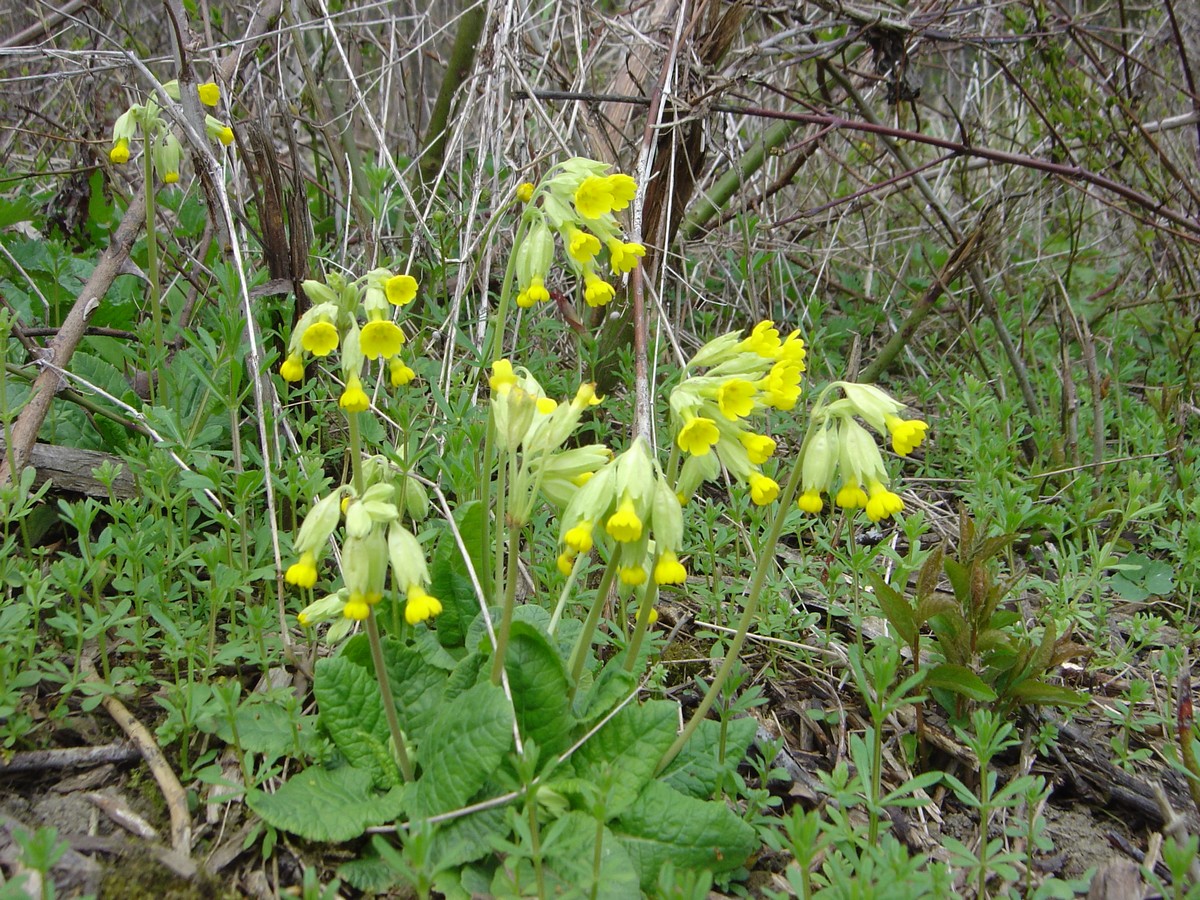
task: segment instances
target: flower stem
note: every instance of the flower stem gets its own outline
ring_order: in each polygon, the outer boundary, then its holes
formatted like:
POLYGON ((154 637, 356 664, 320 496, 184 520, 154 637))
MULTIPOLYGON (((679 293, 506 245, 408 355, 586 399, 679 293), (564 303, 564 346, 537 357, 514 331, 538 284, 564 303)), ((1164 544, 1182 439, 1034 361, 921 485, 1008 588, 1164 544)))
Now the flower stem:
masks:
POLYGON ((348 424, 349 448, 350 452, 353 486, 357 496, 361 497, 365 489, 364 478, 362 469, 361 450, 361 439, 357 412, 347 411, 346 415, 348 424))
POLYGON ((148 385, 152 404, 166 405, 165 384, 166 358, 165 354, 161 291, 157 255, 156 220, 156 198, 152 157, 149 139, 143 151, 144 162, 147 257, 147 277, 153 329, 154 355, 148 366, 148 385), (160 385, 164 391, 163 396, 158 395, 160 385))
POLYGON ((760 551, 743 612, 737 630, 719 670, 705 695, 680 734, 658 762, 656 774, 661 773, 686 744, 714 704, 738 659, 741 650, 756 612, 768 571, 775 565, 775 549, 800 482, 804 455, 813 433, 810 416, 810 427, 795 458, 796 460, 788 480, 779 498, 779 506, 760 551))
POLYGON ((570 695, 573 700, 583 668, 585 659, 592 642, 592 638, 608 595, 618 570, 618 553, 614 547, 602 576, 593 604, 578 638, 569 661, 571 685, 570 695))
POLYGON ((508 558, 503 609, 501 621, 498 633, 491 674, 492 684, 500 685, 515 605, 516 572, 518 567, 520 540, 520 526, 512 525, 508 530, 508 558))
POLYGON ((508 467, 505 461, 501 459, 497 474, 496 525, 496 544, 493 550, 495 568, 493 578, 493 591, 499 591, 506 581, 506 562, 504 544, 507 525, 508 477, 508 467))
POLYGON ((553 636, 556 630, 567 601, 572 593, 579 574, 588 559, 588 554, 578 554, 575 559, 571 571, 564 585, 547 628, 548 635, 553 636))
POLYGON ((650 577, 643 591, 639 606, 638 615, 634 631, 627 648, 624 666, 626 672, 632 672, 645 634, 649 625, 650 615, 653 610, 658 591, 658 586, 653 577, 650 577))
POLYGON ((373 663, 390 733, 401 772, 405 781, 411 783, 414 779, 414 772, 407 753, 403 734, 400 728, 395 703, 387 673, 380 636, 373 607, 370 607, 367 619, 367 632, 373 663))
POLYGON ((523 215, 521 219, 503 279, 497 309, 483 358, 494 362, 504 357, 503 344, 507 317, 511 302, 513 282, 515 277, 516 260, 519 249, 529 230, 529 215, 523 215))

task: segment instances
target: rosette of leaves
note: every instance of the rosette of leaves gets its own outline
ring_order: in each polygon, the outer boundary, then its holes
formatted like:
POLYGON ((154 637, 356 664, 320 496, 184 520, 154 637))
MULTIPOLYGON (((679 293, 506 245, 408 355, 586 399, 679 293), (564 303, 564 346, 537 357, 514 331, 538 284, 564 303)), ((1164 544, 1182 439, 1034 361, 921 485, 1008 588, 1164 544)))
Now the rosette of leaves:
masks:
POLYGON ((619 653, 603 664, 594 659, 577 686, 570 683, 566 661, 581 623, 564 620, 548 634, 549 613, 534 605, 516 607, 505 666, 511 698, 490 680, 491 648, 479 609, 469 621, 463 614, 475 603, 461 555, 438 551, 433 556, 431 579, 448 606, 468 624, 436 632, 423 626, 404 638, 384 637, 383 655, 415 778, 404 784, 389 745, 389 729, 365 637, 351 638, 336 655, 318 662, 313 677, 321 727, 336 751, 324 764, 312 764, 271 794, 252 790, 248 804, 270 825, 311 840, 348 842, 372 826, 398 822, 397 837, 363 844, 363 856, 339 871, 340 877, 364 890, 385 891, 398 884, 432 887, 448 896, 511 896, 542 887, 549 895, 563 887, 600 897, 627 898, 652 889, 665 865, 677 872, 720 875, 736 872, 759 844, 753 829, 715 794, 748 749, 754 733, 753 719, 705 723, 662 774, 654 770, 676 737, 681 710, 675 701, 638 698, 637 682, 619 653))

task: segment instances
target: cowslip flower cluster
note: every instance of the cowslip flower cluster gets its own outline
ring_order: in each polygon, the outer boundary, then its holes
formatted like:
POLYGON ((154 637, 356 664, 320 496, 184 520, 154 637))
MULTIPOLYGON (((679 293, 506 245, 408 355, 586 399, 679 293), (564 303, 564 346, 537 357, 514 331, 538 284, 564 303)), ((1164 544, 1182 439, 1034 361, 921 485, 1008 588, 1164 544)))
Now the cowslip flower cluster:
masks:
MULTIPOLYGON (((131 157, 131 143, 140 128, 148 148, 155 173, 166 184, 178 183, 182 154, 182 146, 163 117, 161 107, 152 96, 143 104, 135 104, 125 111, 114 123, 109 158, 114 164, 125 164, 131 157)), ((206 132, 209 138, 226 146, 232 144, 235 135, 230 127, 213 116, 205 114, 206 132)), ((220 99, 220 90, 214 82, 197 85, 197 92, 202 105, 216 108, 220 99)), ((178 81, 171 81, 162 85, 169 96, 177 101, 180 97, 178 81)))
POLYGON ((558 563, 561 572, 570 573, 577 556, 589 553, 597 541, 609 543, 616 556, 617 572, 621 586, 631 588, 643 584, 651 574, 656 584, 682 584, 688 575, 678 556, 683 536, 683 515, 679 498, 653 459, 645 438, 634 439, 628 450, 612 459, 581 487, 564 510, 560 527, 560 544, 563 548, 558 563))
POLYGON ((609 165, 585 158, 573 158, 559 165, 538 185, 523 184, 517 188, 518 199, 527 204, 524 214, 524 235, 515 251, 515 269, 518 287, 517 305, 526 309, 551 298, 546 284, 555 256, 557 234, 564 250, 564 261, 577 280, 587 305, 594 308, 606 305, 615 295, 614 286, 597 272, 597 262, 605 254, 610 275, 620 276, 632 271, 645 254, 645 248, 639 243, 626 241, 613 213, 626 209, 636 195, 637 185, 632 177, 618 173, 609 174, 609 165))
POLYGON ((611 458, 611 452, 602 443, 562 450, 562 446, 577 427, 583 412, 601 402, 592 383, 581 384, 570 402, 560 403, 547 396, 539 383, 524 367, 514 367, 508 358, 493 362, 490 377, 492 421, 497 445, 510 463, 508 520, 521 526, 527 522, 539 494, 559 509, 566 507, 579 489, 611 458))
MULTIPOLYGON (((340 564, 343 587, 307 606, 299 615, 300 624, 307 627, 338 617, 353 622, 365 619, 385 595, 389 569, 394 591, 405 600, 405 620, 412 626, 441 614, 442 604, 427 592, 430 576, 422 548, 416 537, 402 524, 406 514, 417 519, 428 511, 428 499, 419 483, 393 470, 385 459, 375 456, 364 463, 365 490, 359 496, 351 486, 342 486, 315 502, 300 528, 292 548, 299 558, 285 571, 286 582, 308 590, 317 583, 319 558, 339 525, 343 527, 340 564)), ((333 641, 349 628, 349 622, 328 637, 333 641)))
POLYGON ((401 349, 407 338, 391 317, 394 307, 405 306, 415 298, 419 287, 416 279, 407 274, 394 274, 386 268, 376 268, 357 281, 348 281, 331 272, 325 284, 311 279, 303 282, 302 288, 313 305, 300 317, 290 339, 287 355, 279 372, 287 382, 300 382, 304 376, 306 356, 323 358, 339 350, 344 388, 339 398, 339 405, 348 412, 366 412, 370 404, 362 379, 365 361, 386 361, 389 382, 392 387, 402 387, 415 379, 415 373, 401 358, 401 349))
POLYGON ((781 487, 760 469, 774 454, 777 442, 768 434, 750 428, 747 421, 772 409, 787 411, 794 409, 800 395, 807 351, 797 331, 783 338, 772 321, 762 321, 744 338, 741 331, 725 334, 704 345, 688 363, 687 371, 707 370, 702 374, 692 374, 672 391, 669 404, 676 446, 688 456, 681 467, 677 488, 684 499, 690 497, 703 481, 717 478, 721 465, 748 488, 753 503, 763 506, 776 500, 781 487))
POLYGON ((899 495, 889 489, 889 476, 875 439, 856 419, 861 419, 882 436, 890 439, 894 452, 907 457, 924 439, 928 426, 922 420, 901 418, 904 405, 876 386, 849 382, 834 382, 828 390, 840 390, 842 397, 826 404, 819 404, 812 414, 812 422, 801 462, 801 493, 798 499, 799 508, 810 513, 820 513, 824 507, 823 494, 829 493, 838 507, 845 509, 864 509, 869 519, 876 522, 902 511, 905 505, 899 495))

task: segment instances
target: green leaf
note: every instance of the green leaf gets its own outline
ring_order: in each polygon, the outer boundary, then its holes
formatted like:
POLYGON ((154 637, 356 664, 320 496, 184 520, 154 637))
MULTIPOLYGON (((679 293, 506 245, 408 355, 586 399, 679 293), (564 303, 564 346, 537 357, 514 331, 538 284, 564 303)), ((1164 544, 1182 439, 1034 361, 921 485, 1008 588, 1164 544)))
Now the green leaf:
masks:
POLYGON ((399 715, 401 730, 419 742, 425 739, 441 705, 446 680, 446 672, 428 661, 421 653, 393 638, 385 638, 382 643, 383 654, 390 684, 399 715))
POLYGON ((595 783, 607 797, 605 808, 607 818, 618 816, 633 803, 645 785, 651 781, 658 761, 674 740, 678 721, 678 704, 670 701, 650 701, 642 705, 631 704, 622 709, 580 748, 572 758, 577 776, 595 783))
POLYGON ((1122 598, 1133 601, 1142 601, 1153 595, 1161 595, 1169 593, 1174 589, 1174 573, 1170 565, 1160 560, 1153 560, 1141 553, 1131 553, 1124 557, 1116 567, 1117 571, 1109 579, 1110 588, 1122 598))
MULTIPOLYGON (((429 658, 444 652, 434 640, 429 648, 407 646, 395 638, 385 637, 382 641, 382 652, 401 727, 409 738, 419 741, 423 739, 443 700, 443 695, 447 681, 446 668, 429 658)), ((374 667, 367 635, 358 635, 346 643, 339 657, 348 659, 363 669, 374 679, 374 667)))
POLYGON ((380 758, 379 748, 388 746, 390 736, 374 672, 359 664, 348 655, 319 660, 315 667, 314 690, 318 705, 320 722, 351 765, 371 773, 379 784, 390 783, 394 776, 380 758))
MULTIPOLYGON (((599 720, 636 689, 637 679, 632 672, 625 671, 622 658, 609 661, 596 678, 590 690, 576 697, 575 711, 581 722, 589 725, 599 720)), ((585 671, 580 684, 585 684, 589 674, 585 671)))
POLYGON ((1165 595, 1170 593, 1175 589, 1174 571, 1170 565, 1160 560, 1156 560, 1149 563, 1145 570, 1144 581, 1145 588, 1153 595, 1165 595))
POLYGON ((973 671, 965 666, 943 663, 928 670, 924 686, 931 689, 944 689, 976 701, 989 702, 996 699, 996 693, 973 671))
POLYGON ((973 561, 983 562, 991 559, 1015 542, 1019 535, 1014 533, 1010 533, 991 537, 981 540, 975 549, 973 555, 973 561))
POLYGON ((945 551, 945 545, 940 543, 931 550, 919 571, 916 584, 915 595, 918 601, 918 610, 925 601, 932 597, 936 589, 942 568, 945 551))
POLYGON ((916 640, 918 633, 918 625, 914 618, 912 606, 904 596, 875 572, 868 572, 869 578, 874 589, 875 598, 884 616, 907 645, 911 646, 916 640))
POLYGON ((721 801, 702 801, 688 797, 660 782, 650 783, 634 802, 611 827, 628 852, 639 875, 642 888, 647 891, 655 882, 662 867, 669 861, 678 869, 726 871, 740 867, 759 844, 754 829, 731 811, 721 801))
MULTIPOLYGON (((253 702, 249 700, 239 707, 235 716, 237 743, 245 751, 263 754, 273 759, 288 753, 294 747, 295 731, 305 727, 311 728, 315 722, 315 717, 302 717, 297 722, 289 710, 273 702, 253 702)), ((226 717, 215 720, 216 734, 227 744, 234 744, 233 726, 226 717)), ((262 697, 261 693, 251 696, 262 697)))
MULTIPOLYGON (((465 643, 468 650, 476 650, 491 653, 491 642, 487 632, 487 626, 482 613, 476 605, 476 613, 468 628, 465 643)), ((523 604, 515 607, 513 611, 513 622, 525 622, 543 633, 547 632, 551 614, 543 608, 534 604, 523 604)), ((499 627, 503 610, 498 606, 494 606, 489 609, 489 615, 494 629, 499 627)))
POLYGON ((562 660, 544 635, 526 623, 514 622, 510 634, 510 641, 505 660, 517 722, 523 736, 534 740, 545 752, 558 754, 570 744, 574 718, 570 711, 569 685, 565 667, 562 660))
POLYGON ((432 868, 441 869, 457 867, 482 858, 493 852, 494 841, 505 837, 508 833, 505 809, 498 807, 457 818, 438 826, 431 841, 429 859, 432 868))
POLYGON ((359 836, 369 827, 393 820, 402 813, 404 788, 394 788, 386 794, 377 794, 371 790, 374 779, 370 772, 348 767, 331 770, 318 767, 310 767, 290 779, 272 795, 253 789, 247 795, 248 806, 270 825, 312 841, 343 842, 359 836))
POLYGON ((915 616, 917 621, 924 623, 936 616, 945 615, 957 611, 957 605, 953 599, 944 595, 931 594, 918 602, 915 616))
POLYGON ((601 842, 599 873, 593 871, 598 828, 595 818, 576 810, 559 818, 546 829, 543 839, 546 866, 546 896, 593 896, 607 900, 623 900, 640 895, 638 877, 630 858, 621 842, 606 828, 600 829, 599 838, 601 842))
POLYGON ((0 230, 21 222, 34 220, 37 216, 38 210, 32 199, 22 194, 18 194, 14 197, 7 197, 0 201, 0 230))
POLYGON ((489 670, 489 657, 477 652, 465 656, 455 667, 446 683, 443 702, 449 702, 471 687, 480 682, 481 678, 486 678, 489 670))
POLYGON ((443 604, 443 611, 437 621, 437 637, 445 647, 458 647, 464 644, 467 626, 479 612, 479 604, 452 534, 446 533, 437 545, 430 562, 430 591, 443 604))
POLYGON ((682 793, 698 799, 708 799, 714 794, 718 780, 724 775, 726 784, 732 783, 728 776, 744 758, 756 733, 756 721, 748 716, 728 722, 725 735, 724 762, 720 760, 721 725, 719 721, 708 719, 701 721, 695 733, 667 768, 661 777, 664 782, 682 793))
POLYGON ((1086 695, 1072 689, 1047 683, 1039 679, 1028 679, 1013 686, 1009 691, 1009 695, 1023 704, 1032 705, 1075 707, 1085 705, 1088 701, 1086 695))
POLYGON ((412 807, 413 817, 424 818, 461 807, 485 784, 512 744, 512 711, 501 688, 486 681, 467 690, 442 707, 418 753, 422 772, 415 786, 412 807))
POLYGON ((371 855, 341 864, 337 869, 337 878, 361 891, 374 895, 384 894, 400 882, 400 876, 383 860, 379 856, 371 855))
POLYGON ((970 586, 970 573, 967 567, 953 558, 946 557, 943 562, 943 567, 950 582, 954 593, 960 604, 964 604, 971 597, 970 586))

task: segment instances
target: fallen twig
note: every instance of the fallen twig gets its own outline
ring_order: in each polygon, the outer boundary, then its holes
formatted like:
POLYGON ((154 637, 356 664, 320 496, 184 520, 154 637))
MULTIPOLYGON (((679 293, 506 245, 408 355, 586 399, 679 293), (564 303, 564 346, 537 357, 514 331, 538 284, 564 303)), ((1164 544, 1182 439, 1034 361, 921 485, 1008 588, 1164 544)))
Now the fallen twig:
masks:
POLYGON ((0 760, 0 776, 23 772, 92 767, 111 763, 131 761, 141 756, 136 746, 126 742, 117 742, 95 747, 84 747, 18 752, 7 762, 0 760))
MULTIPOLYGON (((158 784, 168 808, 170 818, 172 847, 178 853, 190 858, 191 840, 191 823, 188 811, 186 793, 151 734, 114 695, 105 695, 100 702, 105 710, 120 727, 137 747, 158 784)), ((90 660, 84 658, 83 663, 88 681, 98 684, 102 682, 90 660)))

